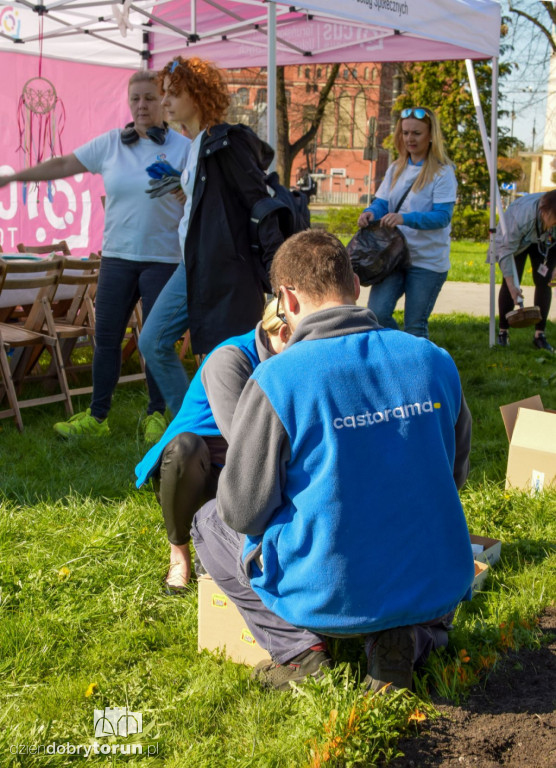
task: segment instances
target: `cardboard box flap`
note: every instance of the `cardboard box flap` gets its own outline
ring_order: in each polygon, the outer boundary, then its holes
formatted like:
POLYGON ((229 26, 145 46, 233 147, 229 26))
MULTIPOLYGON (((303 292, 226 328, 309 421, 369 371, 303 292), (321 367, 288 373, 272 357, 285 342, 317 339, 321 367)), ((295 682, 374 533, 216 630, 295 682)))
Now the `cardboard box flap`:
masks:
POLYGON ((512 435, 512 446, 524 448, 541 453, 549 453, 556 454, 556 414, 525 408, 519 408, 512 435))
POLYGON ((520 408, 538 411, 544 411, 544 407, 540 395, 536 395, 507 405, 500 406, 500 409, 508 437, 508 441, 511 441, 514 428, 518 413, 520 408))

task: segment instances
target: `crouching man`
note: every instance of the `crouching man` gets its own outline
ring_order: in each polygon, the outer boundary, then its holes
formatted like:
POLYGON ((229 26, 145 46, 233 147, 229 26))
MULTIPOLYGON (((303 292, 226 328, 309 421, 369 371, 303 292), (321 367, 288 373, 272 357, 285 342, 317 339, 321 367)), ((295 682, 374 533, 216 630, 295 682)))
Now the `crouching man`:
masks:
POLYGON ((474 570, 469 536, 458 493, 467 476, 472 423, 455 365, 448 353, 427 340, 379 326, 370 310, 354 305, 360 288, 344 246, 329 233, 307 230, 285 241, 273 260, 271 280, 279 302, 277 311, 294 333, 284 353, 259 365, 243 391, 235 413, 226 465, 220 478, 216 500, 205 505, 195 516, 191 535, 199 558, 220 588, 235 602, 258 643, 269 651, 273 663, 260 664, 255 673, 262 683, 281 690, 332 663, 326 649, 326 636, 366 635, 369 686, 375 691, 386 684, 410 689, 414 665, 424 661, 432 649, 446 643, 448 625, 459 602, 469 596, 474 570))

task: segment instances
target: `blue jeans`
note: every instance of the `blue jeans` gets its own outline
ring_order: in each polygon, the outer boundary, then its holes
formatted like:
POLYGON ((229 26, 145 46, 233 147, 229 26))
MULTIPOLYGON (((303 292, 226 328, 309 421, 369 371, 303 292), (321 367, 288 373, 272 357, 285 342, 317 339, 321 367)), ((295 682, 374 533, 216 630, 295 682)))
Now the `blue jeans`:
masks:
POLYGON ((184 368, 175 350, 175 343, 189 327, 186 284, 185 264, 182 260, 178 265, 174 273, 163 289, 150 314, 147 322, 145 322, 139 339, 140 349, 151 372, 158 385, 171 412, 175 416, 179 410, 189 385, 189 380, 184 368))
POLYGON ((405 293, 404 326, 405 332, 418 336, 428 338, 428 319, 434 307, 436 300, 447 277, 448 272, 437 273, 431 270, 410 266, 408 269, 394 272, 379 284, 372 286, 368 302, 368 306, 377 317, 378 321, 382 326, 397 329, 398 325, 392 316, 399 298, 405 293))
MULTIPOLYGON (((92 415, 99 419, 105 419, 110 409, 112 396, 120 375, 121 365, 121 346, 131 314, 137 302, 141 297, 143 318, 147 318, 160 292, 175 270, 176 264, 134 261, 111 257, 104 257, 101 262, 95 305, 95 347, 93 359, 93 393, 90 407, 92 415)), ((165 403, 152 375, 147 367, 146 374, 149 397, 148 413, 165 410, 165 403)))

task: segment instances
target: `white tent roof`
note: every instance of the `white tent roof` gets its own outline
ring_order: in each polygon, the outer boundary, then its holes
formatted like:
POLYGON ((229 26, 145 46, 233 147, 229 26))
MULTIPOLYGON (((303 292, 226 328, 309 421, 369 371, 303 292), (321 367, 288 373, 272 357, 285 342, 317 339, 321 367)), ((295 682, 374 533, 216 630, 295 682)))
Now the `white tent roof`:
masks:
MULTIPOLYGON (((110 0, 54 0, 43 5, 25 0, 0 0, 0 50, 37 54, 39 50, 39 23, 43 20, 43 56, 132 68, 141 66, 141 51, 147 47, 143 33, 149 31, 148 45, 152 58, 150 66, 157 68, 163 65, 175 54, 189 52, 214 61, 222 67, 267 66, 267 20, 269 3, 262 0, 128 0, 116 5, 110 0), (36 10, 42 7, 42 17, 36 10)), ((500 3, 495 0, 335 0, 309 0, 295 7, 286 2, 275 2, 277 13, 277 64, 338 61, 399 61, 474 58, 489 58, 499 54, 500 3)))

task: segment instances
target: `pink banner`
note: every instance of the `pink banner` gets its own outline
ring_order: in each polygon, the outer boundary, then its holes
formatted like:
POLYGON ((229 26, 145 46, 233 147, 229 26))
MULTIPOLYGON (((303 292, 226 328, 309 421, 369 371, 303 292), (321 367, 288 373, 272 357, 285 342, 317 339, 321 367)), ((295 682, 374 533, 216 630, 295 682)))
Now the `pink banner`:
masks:
MULTIPOLYGON (((101 197, 104 193, 102 177, 86 173, 52 183, 52 203, 48 198, 47 183, 27 185, 27 201, 23 202, 23 189, 21 184, 12 184, 0 189, 0 244, 6 253, 14 252, 18 243, 29 245, 45 244, 65 239, 74 255, 86 255, 101 248, 104 218, 101 197)), ((62 154, 69 154, 77 147, 94 137, 112 128, 122 126, 131 119, 126 99, 127 83, 132 70, 84 64, 44 58, 42 64, 42 77, 47 79, 54 85, 65 112, 65 123, 61 134, 62 154)), ((0 93, 0 113, 3 119, 0 137, 0 176, 23 169, 25 163, 24 153, 19 148, 18 103, 23 87, 28 80, 39 75, 39 61, 37 57, 20 54, 0 53, 0 70, 4 73, 2 89, 0 93)), ((61 111, 56 109, 56 125, 61 126, 61 111)), ((38 136, 38 120, 33 125, 34 135, 38 136)))

